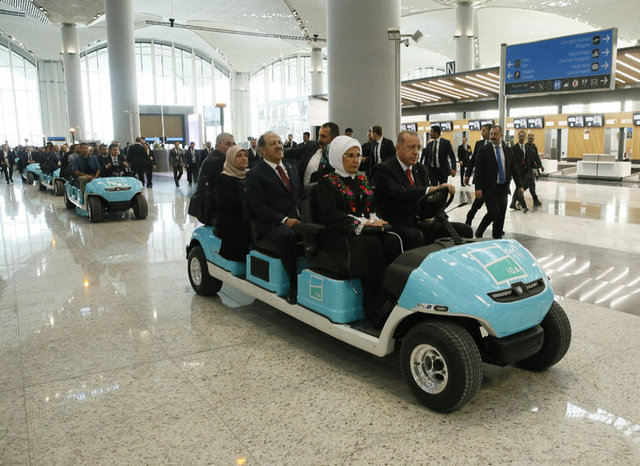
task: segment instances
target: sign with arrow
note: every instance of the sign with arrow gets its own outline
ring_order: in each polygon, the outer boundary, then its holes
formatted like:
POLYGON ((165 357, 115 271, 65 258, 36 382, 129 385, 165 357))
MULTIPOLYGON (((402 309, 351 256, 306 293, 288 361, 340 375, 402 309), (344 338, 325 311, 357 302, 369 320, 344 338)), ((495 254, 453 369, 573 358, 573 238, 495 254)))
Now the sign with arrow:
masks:
POLYGON ((518 94, 542 93, 562 91, 581 91, 597 89, 614 89, 615 81, 615 64, 617 37, 617 28, 609 29, 533 42, 506 46, 506 66, 504 71, 506 95, 518 94))

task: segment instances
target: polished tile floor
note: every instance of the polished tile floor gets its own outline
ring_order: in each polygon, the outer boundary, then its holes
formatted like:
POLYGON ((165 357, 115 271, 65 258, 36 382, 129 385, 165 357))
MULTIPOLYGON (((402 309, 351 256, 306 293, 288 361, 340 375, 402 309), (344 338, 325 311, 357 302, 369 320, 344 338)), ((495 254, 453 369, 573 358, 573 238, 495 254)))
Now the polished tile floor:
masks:
MULTIPOLYGON (((225 285, 218 297, 200 298, 190 288, 186 272, 185 246, 195 225, 187 214, 188 188, 175 188, 170 177, 159 175, 146 195, 150 205, 149 219, 140 222, 128 214, 108 216, 102 224, 93 224, 64 207, 62 199, 20 183, 0 186, 0 464, 507 464, 640 464, 640 343, 640 188, 593 185, 551 180, 538 183, 543 206, 537 212, 509 212, 505 228, 508 236, 519 239, 540 259, 573 325, 573 341, 569 353, 556 367, 543 374, 486 365, 482 389, 461 411, 448 415, 436 414, 417 404, 400 376, 395 356, 380 359, 338 342, 225 285)), ((453 220, 463 220, 468 206, 450 212, 453 220)), ((459 192, 460 201, 471 197, 470 188, 459 192)))

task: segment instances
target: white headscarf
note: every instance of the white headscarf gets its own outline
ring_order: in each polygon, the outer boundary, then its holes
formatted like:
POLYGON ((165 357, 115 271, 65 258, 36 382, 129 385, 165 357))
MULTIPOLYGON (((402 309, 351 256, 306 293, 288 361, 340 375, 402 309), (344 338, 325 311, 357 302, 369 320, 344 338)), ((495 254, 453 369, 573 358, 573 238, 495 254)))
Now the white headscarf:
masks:
POLYGON ((360 154, 362 150, 360 143, 355 139, 348 136, 341 135, 334 138, 330 144, 329 153, 329 163, 335 170, 336 174, 342 177, 353 177, 355 174, 348 173, 344 168, 342 157, 351 147, 358 147, 360 154))

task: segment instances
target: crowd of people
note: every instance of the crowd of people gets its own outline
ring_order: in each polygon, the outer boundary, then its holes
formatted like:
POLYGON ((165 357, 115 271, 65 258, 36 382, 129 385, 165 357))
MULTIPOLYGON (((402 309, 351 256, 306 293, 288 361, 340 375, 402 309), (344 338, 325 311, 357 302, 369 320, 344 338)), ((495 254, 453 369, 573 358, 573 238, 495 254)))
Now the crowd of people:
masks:
MULTIPOLYGON (((315 221, 323 226, 317 237, 318 252, 308 259, 314 267, 347 277, 362 279, 363 309, 374 325, 381 326, 393 305, 381 286, 384 269, 403 251, 429 244, 452 233, 438 218, 423 218, 418 215, 418 200, 437 189, 447 190, 452 196, 456 189, 447 181, 460 170, 461 186, 468 186, 472 178, 475 186, 475 200, 464 223, 451 222, 451 226, 460 237, 474 237, 471 225, 477 211, 485 204, 486 211, 474 234, 480 238, 492 223, 492 238, 502 238, 511 180, 516 187, 510 208, 528 211, 523 191, 529 188, 535 206, 541 205, 535 190, 535 170, 543 169, 532 134, 518 133, 518 143, 511 147, 504 142, 501 126, 485 125, 481 131, 482 137, 472 150, 465 137, 455 153, 451 142, 442 137, 441 127, 431 127, 430 139, 423 149, 420 136, 414 131, 400 131, 396 144, 383 135, 382 127, 376 124, 369 129, 367 142, 363 144, 351 137, 350 127, 341 135, 337 124, 328 121, 320 127, 317 140, 311 140, 308 132, 304 133, 302 142, 296 143, 290 133, 284 144, 278 134, 268 131, 257 139, 251 138, 249 148, 237 146, 233 134, 219 133, 214 146, 208 141, 203 150, 196 150, 193 142, 183 149, 177 141, 169 152, 169 162, 177 187, 185 171, 189 185, 197 184, 188 212, 206 225, 213 225, 222 242, 220 254, 229 260, 242 261, 253 246, 278 254, 292 285, 287 300, 296 303, 297 261, 296 243, 300 241, 302 216, 303 199, 310 198, 315 221)), ((43 171, 61 168, 63 174, 82 188, 95 177, 119 175, 128 171, 152 189, 154 157, 143 137, 123 148, 115 140, 110 145, 82 144, 58 147, 50 143, 36 151, 31 146, 11 148, 5 143, 2 147, 0 167, 8 183, 13 182, 12 169, 15 164, 21 173, 29 163, 39 162, 43 171)))

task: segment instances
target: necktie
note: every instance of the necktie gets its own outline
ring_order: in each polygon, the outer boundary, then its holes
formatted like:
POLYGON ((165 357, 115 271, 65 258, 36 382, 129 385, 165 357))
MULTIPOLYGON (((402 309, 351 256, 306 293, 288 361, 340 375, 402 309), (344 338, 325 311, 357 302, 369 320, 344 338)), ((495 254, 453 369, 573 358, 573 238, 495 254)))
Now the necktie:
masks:
POLYGON ((498 184, 504 184, 506 180, 505 177, 504 169, 501 155, 500 146, 495 146, 496 155, 498 168, 498 184))
POLYGON ((440 166, 439 162, 438 151, 439 147, 438 146, 439 142, 437 139, 434 143, 433 150, 434 150, 433 154, 434 162, 434 167, 439 168, 440 166))
POLYGON ((373 144, 373 156, 374 164, 377 164, 378 162, 378 156, 377 151, 378 143, 376 140, 373 144))
POLYGON ((409 168, 406 169, 406 174, 411 186, 414 187, 415 185, 415 183, 412 176, 411 169, 409 168))
POLYGON ((280 164, 276 166, 276 171, 277 171, 285 186, 290 192, 292 188, 290 180, 287 175, 285 171, 280 164))

